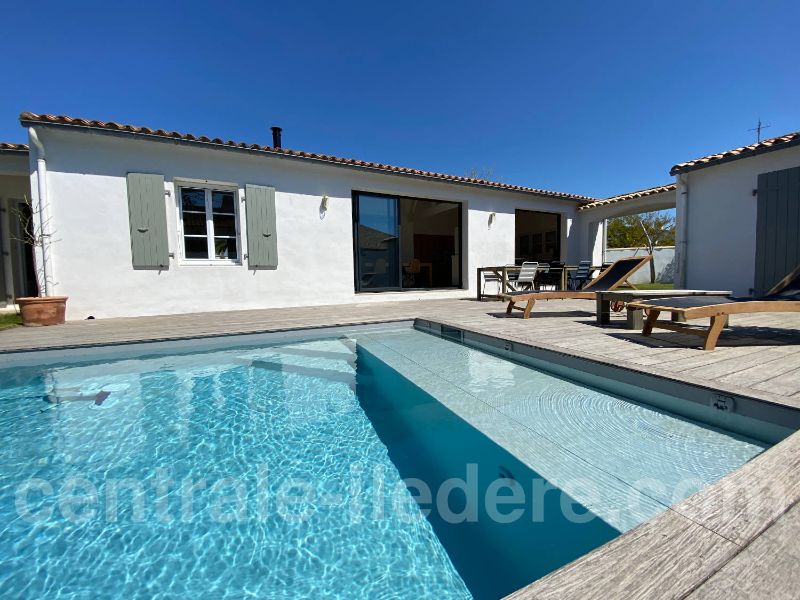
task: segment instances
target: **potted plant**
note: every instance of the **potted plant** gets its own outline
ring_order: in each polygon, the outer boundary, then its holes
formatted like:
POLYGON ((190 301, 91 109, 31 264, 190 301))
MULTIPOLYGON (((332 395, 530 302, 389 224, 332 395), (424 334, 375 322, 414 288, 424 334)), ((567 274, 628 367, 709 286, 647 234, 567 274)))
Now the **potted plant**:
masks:
POLYGON ((35 297, 17 297, 16 302, 19 308, 23 326, 46 326, 63 324, 65 320, 66 304, 69 297, 52 295, 53 284, 46 266, 46 262, 50 249, 52 234, 48 232, 48 221, 41 205, 31 206, 26 196, 25 201, 30 210, 13 209, 19 224, 20 237, 15 239, 32 248, 36 279, 39 295, 35 297))

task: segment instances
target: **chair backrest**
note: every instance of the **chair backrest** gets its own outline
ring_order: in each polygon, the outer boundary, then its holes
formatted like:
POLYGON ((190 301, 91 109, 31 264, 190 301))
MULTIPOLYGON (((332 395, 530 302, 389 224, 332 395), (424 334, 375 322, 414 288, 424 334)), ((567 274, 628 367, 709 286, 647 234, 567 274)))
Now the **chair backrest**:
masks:
POLYGON ((539 264, 538 262, 523 262, 517 279, 518 282, 524 282, 533 283, 538 270, 539 264))
POLYGON ((652 256, 646 255, 647 256, 623 258, 618 260, 605 269, 594 279, 583 288, 584 291, 610 291, 620 286, 637 270, 652 260, 652 256))
POLYGON ((800 299, 800 264, 795 269, 780 281, 767 293, 767 297, 772 297, 794 299, 800 299))
POLYGON ((574 279, 588 279, 591 269, 591 261, 580 261, 578 266, 573 276, 574 279))
POLYGON ((538 273, 549 273, 550 269, 550 264, 546 263, 539 263, 538 269, 538 273))

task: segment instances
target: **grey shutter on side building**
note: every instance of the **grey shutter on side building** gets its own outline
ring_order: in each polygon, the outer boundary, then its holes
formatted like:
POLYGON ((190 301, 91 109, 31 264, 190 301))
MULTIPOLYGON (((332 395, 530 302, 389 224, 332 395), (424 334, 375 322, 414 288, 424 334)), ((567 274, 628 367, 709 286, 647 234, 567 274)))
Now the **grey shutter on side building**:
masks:
POLYGON ((169 255, 164 188, 164 179, 162 175, 135 173, 128 173, 127 180, 132 262, 134 269, 169 269, 169 255))
POLYGON ((278 262, 275 200, 275 188, 253 185, 246 185, 245 192, 245 207, 246 217, 248 266, 254 269, 272 269, 277 268, 278 262))
POLYGON ((756 295, 766 294, 770 289, 800 264, 800 166, 792 168, 768 173, 760 174, 758 178, 757 199, 758 206, 757 223, 755 283, 754 290, 756 295))

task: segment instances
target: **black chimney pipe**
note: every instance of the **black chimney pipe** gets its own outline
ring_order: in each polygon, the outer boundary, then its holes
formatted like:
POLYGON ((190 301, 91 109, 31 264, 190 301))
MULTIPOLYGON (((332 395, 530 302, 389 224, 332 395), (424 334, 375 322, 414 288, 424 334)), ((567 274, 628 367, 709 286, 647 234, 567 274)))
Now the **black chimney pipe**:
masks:
POLYGON ((272 133, 273 143, 272 144, 273 148, 281 148, 281 138, 282 128, 277 126, 272 126, 271 129, 272 133))

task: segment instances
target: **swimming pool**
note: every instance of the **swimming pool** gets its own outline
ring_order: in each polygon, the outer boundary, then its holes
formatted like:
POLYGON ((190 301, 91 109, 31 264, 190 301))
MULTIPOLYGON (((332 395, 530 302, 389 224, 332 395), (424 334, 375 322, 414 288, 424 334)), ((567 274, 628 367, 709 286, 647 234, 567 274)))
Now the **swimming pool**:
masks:
POLYGON ((626 397, 400 325, 130 347, 16 357, 13 367, 0 371, 0 529, 0 596, 50 598, 145 597, 283 598, 290 597, 372 598, 390 597, 499 598, 590 551, 742 465, 776 441, 774 431, 753 425, 750 435, 725 431, 648 405, 646 395, 626 397))

